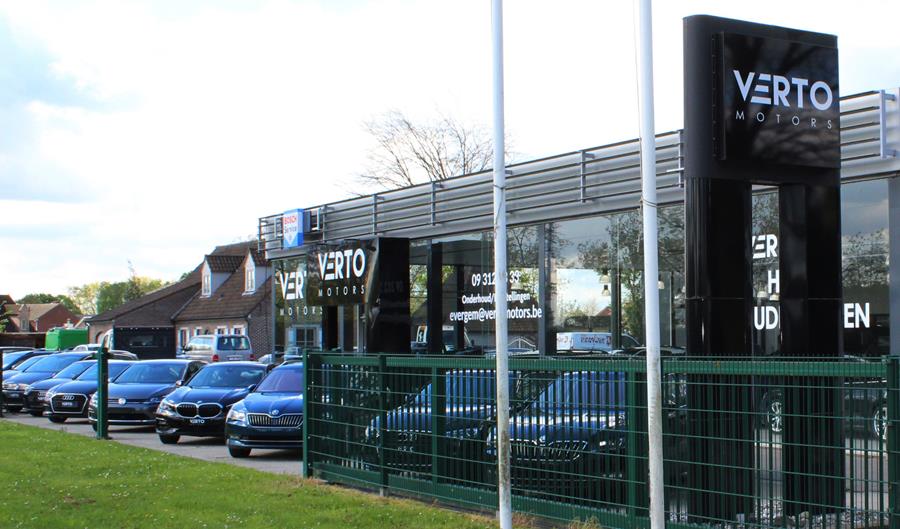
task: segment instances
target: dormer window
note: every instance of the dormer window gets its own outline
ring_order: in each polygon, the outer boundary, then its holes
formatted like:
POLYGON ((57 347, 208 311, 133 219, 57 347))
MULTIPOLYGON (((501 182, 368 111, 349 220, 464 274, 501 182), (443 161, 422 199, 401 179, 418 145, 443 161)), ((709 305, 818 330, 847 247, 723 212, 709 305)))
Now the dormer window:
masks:
POLYGON ((201 291, 201 295, 208 298, 211 294, 211 273, 208 264, 205 262, 202 270, 201 291))
POLYGON ((245 273, 245 286, 244 293, 251 293, 255 291, 256 287, 256 273, 254 261, 251 257, 246 260, 245 273))

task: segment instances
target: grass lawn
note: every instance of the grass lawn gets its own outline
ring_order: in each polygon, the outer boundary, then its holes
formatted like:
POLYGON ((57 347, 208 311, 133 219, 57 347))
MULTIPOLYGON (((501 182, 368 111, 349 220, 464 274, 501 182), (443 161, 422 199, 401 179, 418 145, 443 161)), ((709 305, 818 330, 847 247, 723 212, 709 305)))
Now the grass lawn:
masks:
POLYGON ((496 527, 491 519, 446 510, 407 500, 388 499, 288 476, 275 475, 225 464, 204 462, 170 454, 0 421, 0 529, 87 528, 93 529, 108 528, 216 528, 372 528, 376 529, 427 528, 466 529, 496 527))

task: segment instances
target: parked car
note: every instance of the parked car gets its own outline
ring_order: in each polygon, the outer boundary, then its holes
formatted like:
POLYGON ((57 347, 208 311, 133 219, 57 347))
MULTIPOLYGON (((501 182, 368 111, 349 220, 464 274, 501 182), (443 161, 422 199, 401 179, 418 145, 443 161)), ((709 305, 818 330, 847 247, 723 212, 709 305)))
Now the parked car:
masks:
POLYGON ((240 334, 223 334, 219 335, 195 335, 182 350, 181 357, 196 360, 201 360, 207 362, 232 361, 253 361, 256 357, 253 351, 248 337, 240 334))
MULTIPOLYGON (((205 364, 195 360, 175 359, 177 360, 148 360, 137 362, 118 377, 108 388, 107 418, 110 425, 153 426, 156 422, 155 413, 162 399, 188 380, 205 364)), ((96 430, 96 401, 97 397, 96 392, 90 399, 88 409, 88 419, 96 430)))
POLYGON ((24 395, 33 383, 54 377, 59 372, 73 363, 90 357, 91 353, 79 352, 71 352, 67 353, 58 353, 44 356, 19 373, 9 378, 4 377, 2 388, 5 407, 9 412, 19 412, 24 407, 24 395))
POLYGON ((296 354, 277 352, 261 356, 257 361, 262 364, 269 365, 279 365, 288 362, 301 361, 303 358, 301 354, 296 354))
MULTIPOLYGON (((45 415, 51 422, 61 423, 70 418, 88 418, 88 401, 97 390, 98 365, 94 361, 91 366, 75 379, 56 386, 48 390, 45 396, 45 415)), ((107 373, 109 382, 113 381, 130 367, 137 364, 133 361, 121 360, 109 360, 107 373)))
POLYGON ((53 353, 51 351, 41 350, 29 350, 4 354, 3 361, 3 371, 2 375, 5 380, 29 367, 39 360, 39 358, 53 353))
POLYGON ((93 360, 82 360, 73 363, 61 371, 51 378, 32 383, 24 393, 24 405, 21 411, 27 411, 32 415, 38 417, 43 414, 45 407, 45 397, 48 390, 76 378, 97 361, 93 360))
MULTIPOLYGON (((842 394, 844 426, 846 431, 852 433, 856 431, 877 439, 886 440, 888 419, 887 414, 887 382, 881 378, 845 378, 841 387, 837 389, 842 394)), ((757 400, 757 407, 762 425, 776 435, 784 432, 784 388, 775 376, 760 383, 762 396, 757 400)), ((863 363, 882 360, 880 359, 869 359, 852 355, 844 355, 841 361, 853 363, 863 363)))
POLYGON ((233 405, 227 415, 225 427, 225 434, 230 455, 237 458, 249 456, 252 449, 259 448, 267 449, 302 448, 303 394, 304 384, 302 363, 296 362, 281 365, 271 370, 268 374, 247 397, 233 405))
POLYGON ((156 430, 161 442, 165 444, 173 444, 178 442, 180 436, 224 437, 225 418, 234 403, 243 399, 252 391, 269 370, 265 364, 251 362, 228 362, 207 365, 198 371, 186 384, 169 394, 160 404, 156 414, 156 430))
POLYGON ((74 347, 73 351, 87 351, 94 352, 100 350, 100 344, 81 344, 74 347))

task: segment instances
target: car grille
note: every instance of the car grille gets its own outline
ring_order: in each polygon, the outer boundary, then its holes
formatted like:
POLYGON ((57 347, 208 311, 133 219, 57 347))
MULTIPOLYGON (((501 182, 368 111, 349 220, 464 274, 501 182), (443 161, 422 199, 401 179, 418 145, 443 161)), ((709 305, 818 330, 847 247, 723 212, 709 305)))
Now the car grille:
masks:
POLYGON ((86 396, 78 394, 56 394, 50 401, 51 410, 55 413, 73 413, 78 414, 82 413, 85 404, 87 399, 86 396), (74 402, 73 406, 64 405, 63 402, 74 402))
POLYGON ((511 444, 511 454, 512 458, 520 460, 547 461, 573 461, 579 459, 583 454, 587 447, 587 441, 556 441, 552 442, 548 445, 538 445, 530 441, 516 441, 511 444))
POLYGON ((30 405, 38 405, 42 403, 44 398, 46 394, 46 391, 33 391, 26 394, 26 402, 30 405))
POLYGON ((252 413, 248 414, 248 423, 253 426, 272 427, 296 427, 302 425, 302 414, 287 414, 274 417, 267 414, 257 413, 252 413))
POLYGON ((207 418, 215 417, 221 413, 222 408, 219 404, 211 403, 202 404, 198 405, 194 403, 182 403, 176 406, 177 413, 182 416, 188 418, 200 417, 207 418))

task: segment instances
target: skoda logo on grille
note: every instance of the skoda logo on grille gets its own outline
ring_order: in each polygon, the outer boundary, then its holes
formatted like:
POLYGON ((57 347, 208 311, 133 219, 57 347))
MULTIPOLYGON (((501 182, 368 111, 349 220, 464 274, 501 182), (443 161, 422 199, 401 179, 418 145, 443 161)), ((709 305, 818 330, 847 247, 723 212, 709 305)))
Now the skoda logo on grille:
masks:
POLYGON ((75 396, 70 394, 65 394, 67 395, 63 395, 62 399, 66 401, 70 401, 75 399, 75 396))
POLYGON ((118 402, 119 405, 124 405, 126 403, 126 399, 124 398, 119 398, 117 402, 118 402))
POLYGON ((273 409, 271 413, 272 416, 278 416, 280 412, 278 409, 273 409))

